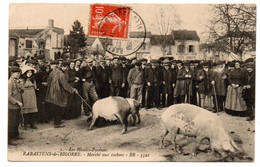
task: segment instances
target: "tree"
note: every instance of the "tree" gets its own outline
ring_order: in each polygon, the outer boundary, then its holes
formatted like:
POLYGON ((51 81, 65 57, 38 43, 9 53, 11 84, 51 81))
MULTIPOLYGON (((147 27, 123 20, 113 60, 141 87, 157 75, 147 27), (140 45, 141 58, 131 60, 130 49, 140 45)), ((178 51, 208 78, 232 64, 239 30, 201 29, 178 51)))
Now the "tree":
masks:
POLYGON ((172 35, 170 34, 172 30, 173 30, 177 27, 180 26, 181 22, 180 18, 175 12, 175 10, 173 6, 169 6, 169 7, 160 8, 159 11, 159 12, 156 16, 156 24, 152 24, 152 26, 156 27, 160 35, 158 36, 154 36, 154 37, 156 41, 156 45, 158 45, 163 53, 164 56, 166 53, 167 46, 171 45, 174 40, 172 35))
POLYGON ((83 25, 82 27, 81 24, 77 19, 72 26, 72 30, 71 30, 66 43, 67 46, 66 47, 70 48, 71 53, 75 56, 76 54, 80 53, 82 57, 84 54, 84 48, 86 45, 86 37, 83 29, 83 25))
POLYGON ((240 59, 242 59, 242 54, 250 50, 254 50, 256 47, 256 5, 252 4, 218 4, 211 6, 213 13, 213 17, 210 21, 208 26, 209 30, 209 40, 208 42, 214 45, 219 48, 221 47, 224 51, 228 52, 232 52, 240 56, 240 59))

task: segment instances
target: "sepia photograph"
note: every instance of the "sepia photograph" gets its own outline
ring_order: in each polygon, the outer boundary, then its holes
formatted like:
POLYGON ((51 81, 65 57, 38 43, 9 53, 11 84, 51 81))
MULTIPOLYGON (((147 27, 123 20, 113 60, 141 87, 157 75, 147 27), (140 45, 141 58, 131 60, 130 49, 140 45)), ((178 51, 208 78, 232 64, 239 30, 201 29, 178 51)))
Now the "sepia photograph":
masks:
POLYGON ((7 160, 11 162, 22 161, 75 161, 152 162, 256 162, 255 153, 255 112, 256 30, 257 4, 251 3, 180 4, 166 3, 66 3, 9 3, 8 40, 8 99, 8 125, 7 160))

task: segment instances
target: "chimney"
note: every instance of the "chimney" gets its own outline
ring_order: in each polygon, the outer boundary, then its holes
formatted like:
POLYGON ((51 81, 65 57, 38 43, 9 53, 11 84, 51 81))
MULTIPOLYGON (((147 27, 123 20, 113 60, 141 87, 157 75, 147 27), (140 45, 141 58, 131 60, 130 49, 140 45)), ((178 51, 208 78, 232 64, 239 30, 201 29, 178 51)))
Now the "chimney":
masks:
POLYGON ((53 19, 49 19, 48 21, 49 23, 49 27, 54 27, 54 20, 53 19))

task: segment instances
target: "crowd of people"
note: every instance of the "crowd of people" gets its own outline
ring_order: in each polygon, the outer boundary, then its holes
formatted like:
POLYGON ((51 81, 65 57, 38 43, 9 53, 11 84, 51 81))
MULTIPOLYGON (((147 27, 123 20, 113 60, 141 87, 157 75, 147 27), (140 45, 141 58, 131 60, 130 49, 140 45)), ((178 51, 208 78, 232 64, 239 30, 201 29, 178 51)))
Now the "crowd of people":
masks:
POLYGON ((78 117, 83 113, 89 117, 91 114, 91 108, 96 100, 110 96, 118 96, 127 97, 135 99, 148 111, 149 108, 155 107, 159 109, 175 104, 182 103, 190 103, 217 112, 224 111, 233 115, 248 116, 248 120, 254 120, 255 90, 255 63, 253 59, 249 59, 244 62, 236 61, 229 62, 221 61, 214 62, 210 61, 201 61, 197 60, 189 61, 173 60, 169 58, 152 59, 150 60, 144 59, 138 60, 134 58, 130 60, 122 56, 118 57, 114 56, 113 59, 104 59, 101 55, 98 60, 92 57, 69 60, 60 59, 51 61, 47 61, 44 59, 28 58, 10 59, 9 64, 8 97, 8 138, 9 144, 15 144, 14 139, 19 139, 18 127, 21 123, 26 131, 26 128, 37 129, 36 123, 47 123, 54 119, 54 127, 59 128, 63 127, 62 123, 63 119, 74 119, 78 117))

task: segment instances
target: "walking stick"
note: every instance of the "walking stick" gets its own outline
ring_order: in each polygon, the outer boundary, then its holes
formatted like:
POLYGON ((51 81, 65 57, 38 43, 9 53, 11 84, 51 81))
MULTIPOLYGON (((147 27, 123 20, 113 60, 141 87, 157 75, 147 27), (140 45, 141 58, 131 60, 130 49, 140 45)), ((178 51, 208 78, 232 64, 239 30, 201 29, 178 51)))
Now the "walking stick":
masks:
POLYGON ((86 101, 79 93, 76 93, 87 106, 92 110, 92 108, 86 101))
POLYGON ((217 115, 218 115, 219 109, 218 108, 218 104, 216 92, 215 85, 213 85, 213 90, 215 98, 215 102, 217 111, 217 115))
POLYGON ((22 120, 23 127, 25 127, 24 115, 23 114, 22 109, 19 111, 21 112, 22 120))

